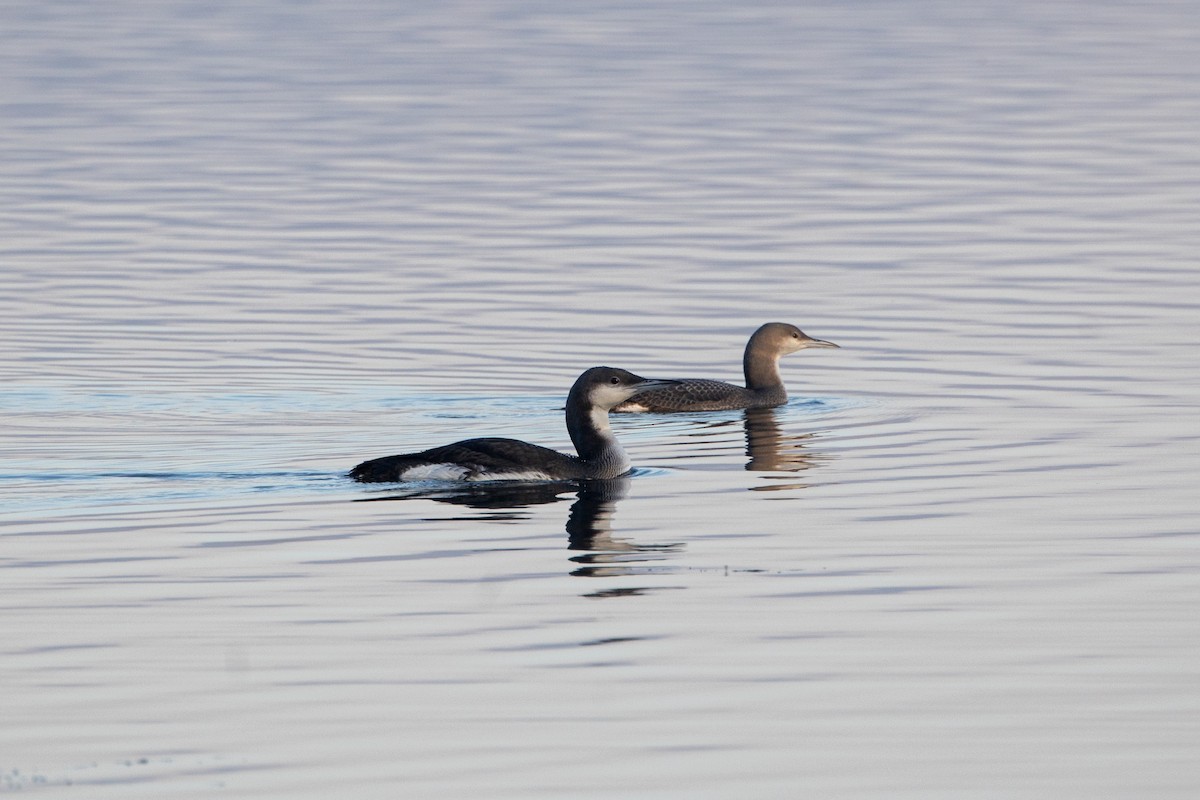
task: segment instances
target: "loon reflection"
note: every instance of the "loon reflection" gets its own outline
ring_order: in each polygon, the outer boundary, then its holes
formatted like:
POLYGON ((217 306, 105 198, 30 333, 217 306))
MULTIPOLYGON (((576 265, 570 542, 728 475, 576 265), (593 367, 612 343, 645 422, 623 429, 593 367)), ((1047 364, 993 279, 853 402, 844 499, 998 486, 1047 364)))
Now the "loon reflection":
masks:
MULTIPOLYGON (((590 577, 639 574, 650 570, 633 565, 684 549, 682 543, 643 545, 613 535, 612 522, 618 502, 627 496, 631 481, 627 475, 615 478, 559 482, 447 482, 422 486, 411 484, 397 491, 356 500, 365 502, 421 499, 485 510, 516 512, 526 507, 565 501, 573 490, 576 497, 570 508, 565 525, 569 550, 583 552, 570 558, 572 562, 587 565, 573 571, 573 575, 590 577)), ((522 520, 525 514, 488 515, 485 519, 522 520)))
POLYGON ((827 456, 809 451, 805 446, 815 438, 812 433, 794 434, 785 433, 778 420, 776 408, 747 409, 743 412, 747 461, 745 469, 749 471, 799 472, 819 465, 827 456))
POLYGON ((570 561, 584 565, 570 573, 579 577, 603 577, 621 575, 645 574, 659 570, 641 565, 650 560, 661 560, 669 554, 682 551, 684 543, 653 545, 638 544, 628 539, 614 537, 612 533, 612 519, 616 510, 616 503, 627 496, 630 483, 628 477, 609 480, 583 482, 570 511, 566 525, 569 549, 587 552, 571 557, 570 561))

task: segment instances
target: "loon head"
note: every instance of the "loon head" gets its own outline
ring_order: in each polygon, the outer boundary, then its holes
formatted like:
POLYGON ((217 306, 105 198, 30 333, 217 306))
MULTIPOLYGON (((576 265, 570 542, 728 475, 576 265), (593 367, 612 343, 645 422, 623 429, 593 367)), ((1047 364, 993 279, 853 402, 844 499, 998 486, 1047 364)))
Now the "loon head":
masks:
POLYGON ((647 391, 677 384, 676 380, 652 379, 644 378, 623 369, 610 367, 598 366, 586 370, 577 380, 571 391, 571 395, 585 400, 589 406, 606 411, 630 398, 647 391))
POLYGON ((781 355, 786 355, 806 348, 840 348, 835 343, 810 337, 793 324, 772 322, 763 325, 755 332, 751 339, 751 346, 756 348, 761 347, 781 355))

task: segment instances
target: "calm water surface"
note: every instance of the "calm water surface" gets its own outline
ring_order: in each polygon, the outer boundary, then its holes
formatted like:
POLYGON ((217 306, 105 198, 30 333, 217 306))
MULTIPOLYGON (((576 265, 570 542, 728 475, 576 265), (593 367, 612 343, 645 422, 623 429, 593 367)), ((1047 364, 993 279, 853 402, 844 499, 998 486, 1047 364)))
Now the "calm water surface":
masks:
POLYGON ((252 4, 10 3, 0 26, 0 704, 0 789, 46 797, 1060 797, 1194 797, 1200 786, 1200 529, 1195 475, 1200 467, 1200 147, 1200 19, 1193 4, 920 3, 252 4), (343 477, 357 460, 478 435, 511 435, 566 449, 561 402, 579 371, 603 363, 649 375, 739 378, 742 345, 757 324, 778 318, 843 346, 784 359, 792 402, 771 412, 619 417, 613 424, 637 466, 631 478, 590 485, 361 487, 343 477))

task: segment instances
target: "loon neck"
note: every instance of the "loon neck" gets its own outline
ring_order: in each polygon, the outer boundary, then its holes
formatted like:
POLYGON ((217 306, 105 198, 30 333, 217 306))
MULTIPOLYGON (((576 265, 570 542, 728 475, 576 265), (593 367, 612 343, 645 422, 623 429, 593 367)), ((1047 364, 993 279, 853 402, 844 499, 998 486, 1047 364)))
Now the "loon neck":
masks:
POLYGON ((747 389, 757 392, 768 391, 782 391, 786 394, 779 369, 779 362, 780 354, 776 352, 769 352, 755 347, 756 342, 752 339, 748 344, 744 356, 743 363, 746 385, 747 389))
POLYGON ((572 390, 566 402, 566 422, 569 434, 581 460, 596 470, 595 478, 610 478, 623 474, 630 469, 631 463, 627 455, 616 439, 609 424, 608 409, 595 406, 580 392, 572 390))

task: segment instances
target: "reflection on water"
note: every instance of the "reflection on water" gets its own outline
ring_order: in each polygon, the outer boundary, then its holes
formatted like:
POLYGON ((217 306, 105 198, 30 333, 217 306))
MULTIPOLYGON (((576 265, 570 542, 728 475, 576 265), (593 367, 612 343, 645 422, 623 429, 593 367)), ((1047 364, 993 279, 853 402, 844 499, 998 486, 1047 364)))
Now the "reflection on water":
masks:
POLYGON ((765 409, 747 409, 736 412, 714 412, 695 415, 661 415, 662 434, 677 451, 673 456, 686 470, 727 469, 737 453, 742 468, 771 485, 756 483, 746 487, 753 491, 768 491, 803 488, 809 484, 796 480, 797 475, 831 462, 834 455, 814 448, 820 437, 810 429, 817 423, 807 416, 807 405, 825 411, 845 410, 855 406, 852 402, 823 400, 765 409))
POLYGON ((478 481, 434 482, 404 484, 374 496, 359 498, 356 502, 366 502, 422 499, 480 509, 518 509, 557 502, 561 499, 560 495, 570 490, 572 482, 478 481))
MULTIPOLYGON (((568 550, 581 551, 569 559, 578 566, 569 573, 574 576, 594 578, 662 573, 673 569, 659 564, 685 549, 684 542, 644 544, 616 534, 613 524, 619 502, 629 494, 631 477, 623 476, 615 479, 559 482, 496 481, 492 482, 437 482, 402 485, 355 501, 360 502, 419 500, 462 506, 491 513, 462 518, 476 521, 517 522, 530 519, 522 510, 532 506, 556 503, 575 493, 564 524, 568 550)), ((724 449, 729 445, 731 428, 741 422, 745 444, 745 470, 762 473, 786 473, 778 476, 762 475, 777 482, 749 487, 750 491, 774 491, 805 488, 808 484, 787 477, 820 465, 828 457, 813 451, 807 446, 815 439, 812 433, 787 433, 780 422, 781 409, 748 409, 741 412, 741 418, 704 421, 692 445, 703 441, 724 449)), ((643 589, 623 587, 618 590, 604 590, 591 596, 620 596, 643 593, 643 589)))
MULTIPOLYGON (((632 478, 623 476, 615 479, 559 482, 478 482, 415 484, 370 497, 360 498, 356 502, 411 500, 425 500, 493 511, 512 510, 509 514, 492 514, 469 517, 474 520, 517 521, 529 517, 518 510, 531 506, 555 503, 565 499, 563 495, 574 490, 575 498, 569 509, 565 525, 569 550, 586 552, 569 558, 572 563, 585 565, 570 571, 571 575, 579 577, 607 577, 662 572, 663 568, 642 567, 646 562, 661 560, 684 549, 684 543, 674 543, 645 545, 614 535, 612 522, 618 502, 628 495, 632 478)), ((623 590, 617 594, 641 593, 623 590)))
POLYGON ((617 502, 628 495, 631 480, 626 475, 609 480, 586 481, 580 486, 575 503, 571 507, 566 524, 569 549, 590 551, 601 550, 611 551, 633 549, 627 541, 612 539, 612 522, 617 502))
POLYGON ((1196 549, 1198 240, 1200 17, 1189 2, 778 3, 546 2, 438 3, 141 3, 6 3, 0 34, 0 493, 1 789, 71 784, 87 798, 387 796, 549 799, 571 794, 705 798, 733 796, 925 796, 1192 797, 1200 784, 1196 549), (392 442, 439 444, 453 428, 568 446, 557 407, 580 368, 605 362, 646 374, 699 374, 734 380, 745 332, 768 319, 796 319, 845 346, 839 357, 785 363, 789 388, 839 396, 768 411, 613 422, 639 470, 631 483, 429 487, 366 492, 343 476, 358 456, 392 442))
POLYGON ((794 434, 785 433, 779 422, 776 409, 746 409, 744 415, 747 462, 744 468, 749 471, 799 472, 818 465, 823 456, 806 449, 806 445, 815 437, 812 433, 794 434))
MULTIPOLYGON (((627 495, 630 483, 628 476, 612 480, 587 482, 581 486, 567 522, 569 549, 587 552, 570 557, 570 561, 582 565, 569 574, 578 577, 606 577, 640 575, 670 571, 667 567, 646 566, 648 562, 662 561, 684 549, 684 543, 674 543, 647 545, 613 535, 612 519, 616 511, 616 503, 627 495)), ((647 588, 623 587, 619 590, 604 590, 588 595, 595 597, 620 596, 644 593, 647 588)))

